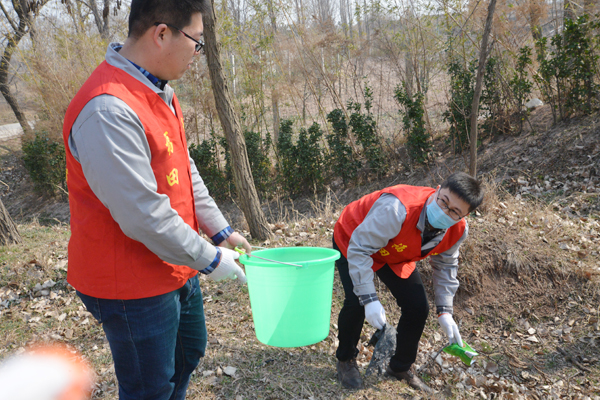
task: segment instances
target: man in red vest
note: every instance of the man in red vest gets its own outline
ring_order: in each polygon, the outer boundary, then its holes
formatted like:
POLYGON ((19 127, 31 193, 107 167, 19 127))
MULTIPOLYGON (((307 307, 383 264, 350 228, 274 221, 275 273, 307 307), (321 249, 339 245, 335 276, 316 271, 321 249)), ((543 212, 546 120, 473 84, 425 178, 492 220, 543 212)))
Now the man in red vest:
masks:
POLYGON ((204 46, 202 15, 211 4, 203 0, 132 0, 129 21, 129 34, 124 44, 110 43, 105 61, 98 66, 71 102, 65 116, 63 132, 67 162, 67 178, 71 216, 71 236, 69 247, 68 282, 74 287, 87 308, 103 326, 114 360, 120 399, 184 399, 191 374, 205 353, 207 334, 198 271, 213 279, 236 278, 242 285, 246 280, 244 273, 235 261, 238 256, 232 247, 241 246, 249 253, 251 248, 247 240, 231 228, 209 194, 188 152, 181 108, 173 90, 166 81, 182 78, 204 46), (201 237, 199 230, 212 239, 212 244, 201 237))
POLYGON ((463 345, 458 327, 453 318, 453 297, 459 285, 457 278, 459 247, 467 236, 468 228, 465 217, 482 203, 483 190, 479 182, 466 173, 459 172, 451 175, 436 189, 404 185, 393 186, 367 195, 345 207, 334 229, 333 247, 341 252, 342 256, 336 263, 345 292, 345 298, 338 320, 337 377, 345 388, 361 388, 362 380, 356 363, 357 349, 365 317, 374 328, 383 329, 386 323, 385 311, 378 298, 374 283, 375 273, 390 290, 402 312, 397 329, 397 345, 386 371, 387 375, 407 382, 412 387, 430 394, 434 392, 411 372, 410 368, 416 359, 418 345, 429 311, 426 293, 415 262, 429 256, 432 267, 438 320, 450 342, 463 345))

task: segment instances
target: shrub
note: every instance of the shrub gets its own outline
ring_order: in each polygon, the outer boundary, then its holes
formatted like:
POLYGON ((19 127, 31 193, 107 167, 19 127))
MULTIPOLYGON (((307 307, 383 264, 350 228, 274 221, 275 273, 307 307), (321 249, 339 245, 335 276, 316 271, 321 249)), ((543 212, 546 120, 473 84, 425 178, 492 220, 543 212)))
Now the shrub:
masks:
POLYGON ((298 174, 298 170, 296 162, 296 148, 293 143, 292 139, 293 131, 293 121, 285 119, 280 122, 280 130, 277 145, 278 157, 279 183, 284 190, 291 194, 299 192, 298 174))
POLYGON ((251 169, 255 187, 258 193, 268 196, 272 191, 272 186, 270 180, 271 163, 269 157, 269 149, 271 145, 271 140, 270 135, 267 134, 267 138, 262 139, 260 133, 245 130, 244 135, 247 153, 251 169))
MULTIPOLYGON (((479 108, 480 112, 487 117, 482 125, 482 138, 486 134, 490 135, 499 132, 508 134, 511 130, 509 116, 511 112, 511 94, 506 85, 503 85, 504 80, 503 76, 507 68, 508 61, 501 56, 493 56, 488 59, 486 63, 483 79, 483 85, 479 108)), ((474 63, 479 61, 473 60, 474 63)))
POLYGON ((412 161, 422 164, 427 161, 432 147, 430 135, 427 131, 423 118, 424 114, 424 93, 418 92, 411 97, 406 89, 405 81, 401 86, 396 87, 394 96, 396 100, 403 108, 399 111, 403 118, 403 126, 406 133, 406 143, 408 154, 412 161))
POLYGON ((297 143, 295 145, 293 141, 293 122, 290 120, 283 120, 280 124, 280 132, 277 145, 279 160, 278 165, 279 169, 280 183, 283 189, 292 197, 312 191, 319 191, 323 189, 324 179, 322 171, 323 167, 323 157, 321 148, 319 142, 323 135, 322 131, 319 124, 315 122, 308 130, 301 127, 297 143))
POLYGON ((524 110, 524 105, 530 96, 533 84, 528 78, 527 67, 532 65, 531 55, 533 51, 528 46, 524 46, 519 51, 515 71, 512 78, 509 83, 511 89, 518 109, 517 114, 519 118, 519 132, 523 131, 522 130, 524 118, 528 115, 528 111, 524 110))
POLYGON ((372 104, 372 90, 367 86, 364 93, 365 99, 365 106, 366 114, 361 112, 361 104, 356 102, 348 101, 348 109, 353 111, 349 119, 349 124, 353 133, 363 148, 363 152, 367 165, 373 173, 380 177, 385 174, 387 165, 381 146, 380 147, 381 140, 377 132, 377 124, 371 112, 372 104))
POLYGON ((448 70, 450 77, 450 96, 449 107, 443 114, 444 121, 448 122, 450 125, 449 131, 450 135, 450 139, 454 144, 455 151, 459 153, 469 147, 470 127, 470 117, 472 104, 474 96, 474 80, 476 64, 472 62, 467 66, 459 61, 454 60, 449 63, 448 70))
POLYGON ((547 102, 552 105, 556 123, 557 115, 562 119, 579 113, 588 114, 594 111, 594 100, 600 93, 599 86, 594 80, 599 71, 597 48, 600 40, 595 32, 600 28, 600 21, 596 20, 590 21, 588 15, 584 15, 574 20, 566 19, 563 32, 553 36, 551 40, 552 48, 548 49, 546 37, 536 41, 537 55, 540 65, 540 73, 536 80, 547 102))
POLYGON ((24 139, 22 147, 23 153, 23 162, 34 184, 35 190, 41 193, 54 196, 59 193, 66 193, 66 159, 64 146, 63 142, 50 138, 46 131, 40 131, 35 133, 35 137, 31 139, 24 139))
POLYGON ((218 200, 223 200, 229 197, 230 193, 233 188, 233 180, 224 172, 219 168, 220 163, 218 146, 213 133, 211 133, 211 137, 202 141, 199 145, 191 144, 189 147, 189 153, 195 164, 211 196, 218 200))
POLYGON ((556 123, 558 119, 557 112, 558 105, 557 102, 557 98, 553 84, 553 80, 556 76, 556 70, 554 61, 547 57, 548 49, 546 37, 542 37, 535 43, 539 67, 538 74, 534 75, 534 79, 537 84, 543 99, 546 103, 550 104, 553 116, 553 122, 556 123))
POLYGON ((319 124, 315 121, 308 130, 301 128, 298 140, 297 147, 298 163, 297 161, 298 171, 301 178, 301 187, 306 191, 312 190, 317 193, 322 190, 324 186, 322 150, 318 143, 324 135, 319 124))
POLYGON ((341 178, 345 185, 356 178, 360 165, 359 161, 355 159, 350 142, 347 122, 343 110, 339 109, 335 109, 327 115, 327 119, 332 125, 332 133, 328 134, 326 138, 329 147, 330 155, 328 161, 328 165, 334 177, 341 178))

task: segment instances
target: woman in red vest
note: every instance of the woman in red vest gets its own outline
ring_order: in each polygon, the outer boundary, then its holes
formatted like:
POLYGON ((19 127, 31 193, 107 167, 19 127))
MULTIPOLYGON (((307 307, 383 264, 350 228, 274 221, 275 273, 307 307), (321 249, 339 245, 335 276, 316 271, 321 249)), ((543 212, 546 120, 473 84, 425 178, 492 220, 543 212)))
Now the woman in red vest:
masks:
POLYGON ((65 116, 63 132, 67 162, 67 178, 71 216, 71 236, 69 247, 68 280, 88 309, 103 326, 114 360, 120 399, 184 399, 191 374, 205 353, 207 336, 198 271, 217 281, 230 276, 245 284, 245 274, 235 261, 238 256, 232 247, 241 245, 249 252, 251 247, 245 238, 232 230, 213 200, 188 153, 181 109, 176 96, 166 81, 180 79, 204 46, 202 14, 211 4, 204 0, 132 0, 129 20, 129 35, 124 44, 110 43, 105 61, 98 66, 71 102, 65 116), (199 235, 200 230, 212 239, 212 244, 199 235))
POLYGON ((463 345, 458 328, 453 318, 453 298, 459 284, 457 278, 459 247, 467 236, 468 228, 465 217, 482 203, 483 190, 479 182, 466 173, 459 172, 451 175, 437 189, 404 185, 393 186, 367 195, 345 207, 334 229, 333 247, 341 252, 342 256, 336 263, 345 292, 345 300, 338 319, 337 377, 345 388, 360 388, 362 381, 356 362, 357 348, 365 318, 375 328, 382 329, 386 323, 385 311, 378 299, 373 281, 375 273, 390 290, 402 312, 398 325, 396 351, 385 374, 407 382, 411 387, 430 393, 434 392, 411 372, 410 368, 416 359, 418 345, 429 311, 426 293, 415 262, 429 256, 432 267, 438 321, 452 343, 463 345))

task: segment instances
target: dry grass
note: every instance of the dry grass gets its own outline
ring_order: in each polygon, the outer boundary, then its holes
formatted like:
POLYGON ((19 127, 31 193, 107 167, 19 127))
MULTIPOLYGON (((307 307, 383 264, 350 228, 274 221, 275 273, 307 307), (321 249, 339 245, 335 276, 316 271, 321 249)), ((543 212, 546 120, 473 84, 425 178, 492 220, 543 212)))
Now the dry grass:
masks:
MULTIPOLYGON (((460 324, 463 339, 483 354, 473 368, 467 368, 449 356, 435 363, 428 360, 445 342, 433 316, 428 322, 422 339, 416 367, 425 366, 422 377, 443 396, 459 399, 482 395, 509 398, 546 399, 554 395, 558 398, 582 398, 600 393, 600 341, 598 275, 598 258, 600 238, 596 192, 557 192, 536 197, 519 194, 510 183, 517 179, 503 171, 502 180, 490 173, 486 179, 487 197, 479 212, 469 217, 470 235, 461 252, 460 289, 455 300, 455 317, 460 324)), ((377 377, 368 378, 365 389, 357 391, 344 390, 335 380, 336 321, 343 299, 343 290, 336 274, 334 285, 330 333, 325 340, 312 346, 284 349, 262 345, 255 337, 247 289, 232 282, 218 283, 202 280, 210 342, 206 356, 194 375, 189 388, 188 399, 377 399, 410 398, 417 394, 402 383, 377 377), (218 374, 228 366, 238 368, 234 377, 218 374)), ((76 349, 91 362, 97 375, 95 399, 116 399, 116 385, 110 352, 102 331, 66 282, 68 227, 50 218, 19 225, 24 245, 0 248, 0 359, 13 354, 32 342, 62 341, 76 349), (50 280, 56 283, 44 296, 36 287, 50 280)), ((460 159, 446 158, 444 163, 428 171, 415 171, 386 182, 375 182, 367 186, 294 202, 279 200, 269 204, 268 215, 277 237, 269 242, 252 244, 265 247, 299 246, 330 247, 333 225, 343 206, 363 194, 391 184, 402 183, 436 185, 448 169, 459 169, 460 159)), ((19 188, 27 183, 14 150, 8 143, 2 149, 3 181, 12 188, 4 193, 3 200, 10 209, 33 210, 35 199, 24 195, 19 188)), ((511 160, 522 157, 512 149, 531 149, 526 140, 553 145, 552 154, 578 156, 555 148, 557 142, 538 136, 517 138, 510 147, 505 141, 484 148, 485 161, 498 166, 505 165, 487 154, 511 154, 511 160)), ((396 322, 401 314, 387 290, 380 283, 378 291, 390 322, 396 322)), ((365 369, 371 354, 366 344, 374 329, 364 324, 359 364, 365 369)), ((596 154, 593 136, 574 132, 574 139, 586 143, 585 153, 596 154)), ((546 172, 558 177, 571 173, 570 164, 557 162, 549 161, 555 170, 546 172)), ((420 270, 432 301, 431 270, 427 263, 420 263, 420 270)), ((238 211, 231 209, 228 217, 236 229, 243 230, 238 211)), ((529 179, 543 173, 532 170, 529 179)), ((574 177, 560 178, 580 184, 574 177)))
MULTIPOLYGON (((457 299, 456 316, 462 323, 463 338, 483 353, 481 365, 468 369, 449 357, 442 364, 429 363, 424 376, 435 389, 459 398, 482 391, 491 394, 494 381, 498 390, 508 392, 513 384, 522 395, 535 394, 534 388, 519 374, 524 371, 554 382, 562 379, 586 394, 598 389, 599 370, 588 362, 598 355, 597 347, 588 348, 586 365, 593 373, 568 380, 563 375, 571 376, 577 369, 564 360, 556 361, 555 343, 566 347, 570 353, 578 352, 578 341, 598 337, 598 287, 575 278, 581 275, 570 270, 572 251, 558 249, 560 238, 585 236, 596 222, 592 220, 575 222, 533 202, 518 199, 498 189, 488 197, 480 215, 470 218, 471 236, 465 247, 460 277, 464 287, 457 299), (522 320, 547 332, 537 344, 522 340, 522 320), (554 317, 568 324, 572 318, 574 328, 567 336, 553 337, 546 325, 555 323, 554 317), (465 391, 456 384, 480 376, 486 377, 491 383, 465 391), (541 288, 556 297, 556 311, 549 316, 541 288), (493 361, 500 366, 499 373, 487 377, 483 368, 493 361), (548 244, 541 240, 540 230, 545 230, 544 237, 555 238, 548 244), (523 314, 523 305, 528 303, 531 314, 523 314), (497 285, 493 287, 489 277, 494 275, 497 285)), ((261 344, 255 337, 247 289, 233 282, 217 283, 202 278, 209 341, 207 355, 193 376, 188 395, 190 399, 387 399, 412 396, 415 392, 402 383, 376 377, 368 378, 366 389, 354 392, 341 388, 335 378, 336 319, 343 300, 343 290, 336 274, 334 285, 330 334, 325 340, 314 345, 298 348, 275 348, 261 344), (237 368, 235 376, 226 376, 222 372, 228 365, 237 368)), ((33 342, 59 341, 68 343, 84 355, 92 364, 98 376, 94 399, 117 399, 111 355, 101 328, 84 309, 71 287, 65 283, 66 248, 69 231, 66 225, 44 226, 34 223, 19 226, 25 241, 24 245, 1 248, 0 256, 2 265, 0 301, 8 300, 9 306, 0 313, 0 355, 4 357, 33 342), (36 297, 35 285, 50 279, 57 283, 51 290, 52 295, 36 297)), ((330 247, 333 224, 341 206, 330 201, 312 203, 316 217, 302 217, 297 211, 293 217, 276 221, 274 228, 278 233, 269 246, 309 246, 330 247)), ((430 318, 424 334, 417 364, 420 368, 444 343, 434 318, 430 318)), ((396 321, 401 314, 387 291, 381 284, 379 290, 390 321, 396 321)), ((366 344, 374 330, 366 323, 363 332, 359 362, 365 369, 371 354, 366 344)), ((593 268, 597 258, 582 259, 578 269, 593 268)), ((430 291, 430 268, 422 262, 421 271, 430 291)), ((596 242, 586 250, 599 251, 596 242)))

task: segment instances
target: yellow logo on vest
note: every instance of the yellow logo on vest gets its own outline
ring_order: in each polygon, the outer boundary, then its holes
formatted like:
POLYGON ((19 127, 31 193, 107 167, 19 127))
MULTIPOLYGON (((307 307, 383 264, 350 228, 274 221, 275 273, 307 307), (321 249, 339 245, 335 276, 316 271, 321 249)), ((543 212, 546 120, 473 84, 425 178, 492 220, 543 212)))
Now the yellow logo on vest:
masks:
POLYGON ((168 135, 170 133, 166 132, 165 131, 164 135, 166 139, 166 145, 169 156, 170 155, 172 154, 174 150, 173 149, 173 144, 168 135))
POLYGON ((185 124, 184 123, 184 118, 180 118, 182 127, 183 129, 185 124))
POLYGON ((431 256, 435 256, 439 254, 440 253, 432 253, 431 256))
POLYGON ((408 246, 401 243, 399 244, 394 244, 392 247, 398 252, 403 252, 408 246))
POLYGON ((169 185, 172 186, 176 184, 179 184, 178 175, 178 171, 175 167, 168 176, 167 174, 167 180, 169 185))
POLYGON ((389 251, 388 252, 385 248, 381 248, 383 249, 379 249, 381 250, 379 251, 382 256, 384 256, 384 257, 389 255, 390 254, 389 251))

